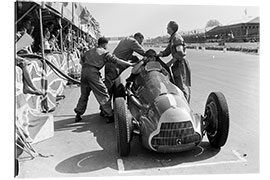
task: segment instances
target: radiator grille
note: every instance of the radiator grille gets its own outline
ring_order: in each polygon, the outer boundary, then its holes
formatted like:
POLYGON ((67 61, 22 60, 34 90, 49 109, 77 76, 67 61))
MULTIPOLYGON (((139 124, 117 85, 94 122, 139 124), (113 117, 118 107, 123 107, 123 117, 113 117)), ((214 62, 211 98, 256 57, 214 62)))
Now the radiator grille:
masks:
POLYGON ((161 125, 160 132, 152 138, 151 142, 152 146, 153 147, 157 149, 160 146, 178 146, 182 144, 195 143, 199 142, 201 139, 200 135, 194 131, 192 124, 189 120, 184 122, 180 122, 162 123, 161 125))

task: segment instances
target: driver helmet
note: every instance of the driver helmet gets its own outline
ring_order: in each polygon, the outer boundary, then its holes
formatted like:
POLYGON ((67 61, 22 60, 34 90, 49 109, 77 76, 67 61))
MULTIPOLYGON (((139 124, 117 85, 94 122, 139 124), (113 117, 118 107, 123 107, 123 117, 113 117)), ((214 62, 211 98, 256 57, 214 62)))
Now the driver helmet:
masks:
POLYGON ((146 51, 145 55, 147 58, 147 62, 150 61, 155 61, 156 59, 157 54, 156 54, 155 50, 151 49, 150 49, 146 51))

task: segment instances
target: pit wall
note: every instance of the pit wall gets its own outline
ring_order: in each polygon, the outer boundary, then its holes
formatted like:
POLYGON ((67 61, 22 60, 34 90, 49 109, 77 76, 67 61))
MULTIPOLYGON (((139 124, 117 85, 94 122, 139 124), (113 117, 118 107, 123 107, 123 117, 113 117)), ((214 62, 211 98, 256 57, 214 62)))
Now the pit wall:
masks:
MULTIPOLYGON (((50 113, 53 112, 57 106, 58 101, 59 97, 63 95, 66 86, 67 80, 60 78, 46 63, 43 67, 43 62, 36 58, 25 58, 31 62, 27 67, 31 77, 31 79, 36 88, 47 94, 44 97, 31 94, 23 94, 23 73, 20 67, 16 66, 16 73, 15 77, 16 85, 15 89, 16 101, 16 122, 18 122, 26 133, 29 133, 31 138, 33 139, 33 143, 41 141, 49 138, 53 136, 54 128, 53 115, 50 113)), ((75 72, 79 73, 80 69, 79 58, 75 53, 71 54, 63 53, 62 54, 58 53, 59 54, 48 54, 44 56, 51 62, 59 69, 66 74, 69 72, 75 72)))
MULTIPOLYGON (((225 51, 229 51, 242 52, 249 53, 260 54, 260 52, 259 43, 226 43, 222 45, 221 45, 218 43, 189 43, 191 44, 186 44, 186 48, 188 49, 205 50, 210 50, 225 51)), ((147 43, 143 45, 146 47, 151 47, 162 48, 166 48, 167 46, 167 44, 147 44, 147 43)))
POLYGON ((206 50, 210 50, 227 51, 234 51, 238 52, 253 53, 259 54, 259 46, 252 46, 248 47, 242 46, 238 46, 222 45, 212 45, 196 44, 188 44, 187 47, 189 49, 206 50))

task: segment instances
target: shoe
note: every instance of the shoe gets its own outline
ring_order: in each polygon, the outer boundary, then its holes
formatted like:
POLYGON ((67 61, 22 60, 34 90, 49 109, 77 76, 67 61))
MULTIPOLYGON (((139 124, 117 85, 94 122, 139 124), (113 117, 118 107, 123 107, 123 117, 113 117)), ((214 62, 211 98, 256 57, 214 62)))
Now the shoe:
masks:
POLYGON ((102 117, 106 117, 106 113, 102 110, 100 112, 100 116, 102 117))
POLYGON ((82 118, 78 113, 75 118, 75 121, 76 123, 81 121, 82 119, 82 118))
POLYGON ((114 121, 114 116, 113 115, 109 117, 107 117, 106 123, 113 123, 114 121))

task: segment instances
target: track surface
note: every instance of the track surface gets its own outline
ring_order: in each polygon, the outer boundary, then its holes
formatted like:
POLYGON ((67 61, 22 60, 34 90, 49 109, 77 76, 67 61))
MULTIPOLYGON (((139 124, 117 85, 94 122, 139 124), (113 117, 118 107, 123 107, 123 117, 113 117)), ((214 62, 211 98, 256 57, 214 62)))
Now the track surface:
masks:
MULTIPOLYGON (((90 96, 87 111, 83 117, 83 121, 79 123, 74 123, 74 114, 73 110, 79 98, 80 90, 78 87, 67 88, 65 91, 66 98, 62 101, 54 113, 55 117, 55 134, 53 138, 34 145, 37 151, 46 155, 53 155, 53 157, 47 158, 38 157, 30 161, 27 159, 27 155, 24 153, 20 160, 20 172, 19 177, 23 178, 52 177, 108 176, 137 175, 163 175, 202 174, 259 173, 259 105, 259 55, 255 55, 233 52, 209 51, 204 51, 188 50, 188 57, 192 71, 192 91, 191 106, 194 112, 203 113, 206 100, 210 92, 215 91, 222 91, 226 97, 229 106, 230 120, 230 128, 229 137, 224 147, 219 150, 214 149, 209 146, 207 138, 204 139, 200 146, 190 151, 181 153, 165 154, 154 153, 143 148, 137 138, 133 138, 131 145, 131 152, 129 156, 121 159, 117 154, 116 149, 116 139, 114 131, 114 124, 106 124, 104 119, 99 116, 99 107, 93 95, 90 96)), ((122 75, 127 76, 129 70, 122 75)), ((164 61, 169 60, 166 57, 164 61)))

